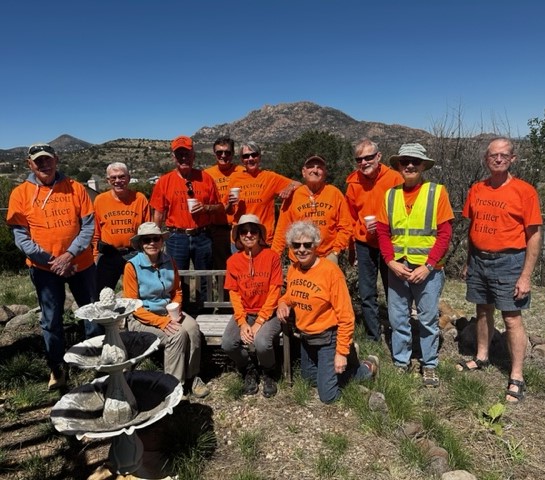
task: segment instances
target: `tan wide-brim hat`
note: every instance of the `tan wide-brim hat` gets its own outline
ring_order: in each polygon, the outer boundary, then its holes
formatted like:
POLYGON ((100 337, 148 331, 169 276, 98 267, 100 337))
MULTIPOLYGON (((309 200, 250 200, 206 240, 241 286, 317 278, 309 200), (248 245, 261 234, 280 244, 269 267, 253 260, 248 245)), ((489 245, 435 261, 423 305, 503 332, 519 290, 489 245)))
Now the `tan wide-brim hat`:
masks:
POLYGON ((153 222, 146 222, 141 224, 138 228, 137 234, 130 239, 131 246, 137 251, 140 247, 140 240, 142 236, 159 235, 165 240, 170 237, 170 232, 164 232, 153 222))
POLYGON ((266 229, 264 225, 262 225, 259 219, 256 215, 251 214, 247 214, 241 216, 237 225, 234 225, 232 231, 232 239, 235 245, 238 250, 243 250, 243 246, 239 239, 239 235, 238 231, 241 226, 247 224, 254 224, 259 228, 261 235, 260 242, 259 240, 260 245, 267 247, 266 240, 266 229))
POLYGON ((394 155, 389 158, 390 165, 395 169, 398 170, 399 161, 401 158, 406 157, 417 158, 422 160, 425 168, 423 169, 427 170, 431 169, 436 161, 426 156, 426 150, 421 144, 417 143, 406 143, 401 146, 397 155, 394 155))

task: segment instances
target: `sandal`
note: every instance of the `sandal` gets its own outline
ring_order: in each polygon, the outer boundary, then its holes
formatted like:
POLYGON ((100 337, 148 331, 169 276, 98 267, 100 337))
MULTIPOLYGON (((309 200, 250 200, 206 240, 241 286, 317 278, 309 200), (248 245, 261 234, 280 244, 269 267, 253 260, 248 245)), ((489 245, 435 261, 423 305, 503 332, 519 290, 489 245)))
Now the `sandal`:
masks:
POLYGON ((467 361, 461 360, 457 363, 456 368, 459 371, 473 371, 480 370, 484 369, 490 365, 489 359, 481 360, 476 357, 471 358, 473 359, 467 361), (468 367, 468 363, 472 361, 476 364, 476 367, 468 367))
POLYGON ((524 399, 526 388, 525 382, 520 380, 509 378, 508 382, 508 386, 506 391, 506 395, 514 398, 516 400, 506 400, 507 403, 516 404, 520 402, 524 399), (517 386, 517 390, 510 390, 511 385, 517 386))

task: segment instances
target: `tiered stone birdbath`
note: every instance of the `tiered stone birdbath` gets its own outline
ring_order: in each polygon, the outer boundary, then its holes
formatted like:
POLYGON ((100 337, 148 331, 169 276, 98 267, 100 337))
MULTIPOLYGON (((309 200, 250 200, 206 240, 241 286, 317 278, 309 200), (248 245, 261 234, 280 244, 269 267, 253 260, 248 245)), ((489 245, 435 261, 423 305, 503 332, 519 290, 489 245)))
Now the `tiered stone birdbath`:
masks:
POLYGON ((159 372, 138 371, 128 372, 134 365, 157 349, 160 342, 156 335, 137 332, 119 332, 119 325, 129 315, 142 305, 141 300, 116 298, 113 291, 107 287, 100 294, 100 301, 79 308, 75 313, 75 317, 96 322, 105 327, 105 334, 87 340, 72 347, 64 356, 65 362, 87 369, 94 369, 107 375, 95 379, 92 383, 77 387, 62 397, 52 409, 51 418, 54 426, 59 432, 80 438, 113 438, 108 458, 113 468, 119 474, 135 474, 142 465, 143 446, 135 430, 149 426, 172 412, 183 396, 183 388, 175 377, 159 372))

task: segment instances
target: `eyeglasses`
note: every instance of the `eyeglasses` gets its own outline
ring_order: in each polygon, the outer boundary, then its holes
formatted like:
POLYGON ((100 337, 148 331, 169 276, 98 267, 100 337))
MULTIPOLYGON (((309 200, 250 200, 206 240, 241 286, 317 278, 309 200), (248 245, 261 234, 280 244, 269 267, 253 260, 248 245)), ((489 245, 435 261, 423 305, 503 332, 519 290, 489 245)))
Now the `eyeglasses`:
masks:
POLYGON ((221 157, 224 156, 228 157, 232 155, 232 151, 228 150, 217 150, 214 152, 217 157, 221 157))
POLYGON ((174 155, 177 161, 180 163, 183 161, 186 161, 191 160, 192 151, 191 151, 181 148, 174 151, 174 155))
POLYGON ((507 161, 511 159, 513 155, 512 154, 502 153, 497 153, 493 154, 489 154, 486 156, 490 159, 494 159, 498 158, 504 161, 507 161))
POLYGON ((257 235, 259 233, 259 229, 256 227, 241 227, 239 230, 239 235, 244 236, 242 235, 246 235, 249 233, 253 235, 257 235))
POLYGON ((242 157, 243 159, 256 158, 260 156, 260 154, 256 152, 252 152, 243 154, 242 153, 242 157))
POLYGON ((124 180, 126 179, 126 175, 111 175, 113 176, 109 176, 108 179, 110 181, 120 180, 124 180))
POLYGON ((148 236, 146 237, 142 237, 141 241, 142 241, 143 244, 148 244, 154 242, 154 243, 158 243, 164 238, 161 236, 148 236))
POLYGON ((50 154, 55 155, 55 151, 54 150, 51 146, 47 145, 37 145, 30 147, 28 151, 28 155, 31 156, 42 151, 50 154))
POLYGON ((191 197, 193 197, 195 194, 193 188, 191 180, 186 182, 186 187, 188 188, 187 195, 191 197))
POLYGON ((422 161, 421 159, 413 158, 407 158, 403 159, 403 158, 399 160, 399 163, 404 167, 409 166, 407 165, 412 164, 413 166, 417 166, 421 165, 422 161))
POLYGON ((378 151, 373 154, 368 155, 364 156, 356 157, 355 159, 356 163, 362 163, 360 162, 365 161, 367 162, 371 161, 377 156, 379 152, 378 151))
POLYGON ((307 250, 312 248, 313 244, 313 242, 293 242, 292 241, 291 246, 294 250, 297 250, 301 248, 302 245, 307 250))

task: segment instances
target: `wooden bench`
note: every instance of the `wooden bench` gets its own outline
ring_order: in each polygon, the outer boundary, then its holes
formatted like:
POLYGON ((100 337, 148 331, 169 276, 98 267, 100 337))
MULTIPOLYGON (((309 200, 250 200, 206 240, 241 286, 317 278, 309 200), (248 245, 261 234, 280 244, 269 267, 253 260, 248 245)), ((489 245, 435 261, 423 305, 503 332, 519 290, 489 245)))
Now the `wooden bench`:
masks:
MULTIPOLYGON (((200 305, 206 309, 213 309, 213 313, 200 314, 196 315, 196 320, 199 325, 200 329, 206 340, 207 345, 220 346, 224 332, 228 322, 232 316, 232 305, 226 298, 223 288, 225 277, 225 270, 179 270, 180 276, 185 283, 189 284, 190 303, 197 303, 197 292, 200 291, 200 282, 203 278, 206 282, 207 288, 206 298, 200 299, 200 305)), ((280 341, 283 351, 282 373, 286 381, 290 384, 292 383, 290 340, 291 335, 289 327, 282 323, 282 331, 280 337, 280 341)))

